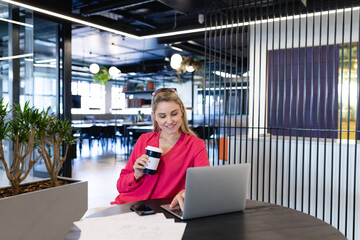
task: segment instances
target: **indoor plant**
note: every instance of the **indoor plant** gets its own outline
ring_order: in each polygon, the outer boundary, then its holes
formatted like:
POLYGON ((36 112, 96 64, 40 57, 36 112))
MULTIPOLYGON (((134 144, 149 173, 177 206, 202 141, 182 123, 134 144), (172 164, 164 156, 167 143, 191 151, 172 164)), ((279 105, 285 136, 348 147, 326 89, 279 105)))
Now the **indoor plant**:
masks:
POLYGON ((94 74, 93 79, 94 82, 99 83, 102 85, 106 86, 107 85, 107 81, 111 78, 107 68, 103 66, 102 66, 98 72, 94 74))
MULTIPOLYGON (((69 144, 74 142, 71 132, 71 128, 67 121, 62 121, 48 114, 48 110, 41 112, 33 107, 29 107, 29 102, 25 104, 23 109, 18 105, 8 111, 7 106, 3 104, 3 100, 0 100, 0 157, 6 169, 7 175, 12 185, 15 185, 15 189, 21 188, 28 193, 9 196, 0 199, 0 225, 1 239, 63 239, 73 222, 78 220, 83 216, 87 209, 87 182, 58 177, 56 179, 67 183, 64 185, 28 192, 27 190, 33 185, 48 185, 49 179, 34 182, 30 183, 20 184, 29 173, 31 168, 39 158, 47 153, 50 157, 49 151, 44 149, 53 147, 56 152, 53 159, 57 159, 54 165, 58 166, 62 164, 64 157, 60 157, 60 147, 63 139, 69 144), (12 157, 9 164, 6 163, 2 142, 7 137, 13 142, 14 148, 12 157), (32 160, 35 150, 38 150, 39 156, 32 160), (50 139, 58 139, 54 145, 50 139), (27 169, 24 167, 28 162, 27 169)), ((1 188, 0 192, 6 190, 8 193, 12 188, 1 188)), ((53 168, 55 173, 57 173, 57 168, 53 168)))
POLYGON ((39 141, 40 147, 39 151, 40 155, 44 160, 46 167, 50 177, 51 185, 54 186, 59 186, 58 177, 59 173, 68 153, 69 146, 75 143, 76 141, 75 137, 73 137, 71 124, 66 120, 63 121, 59 118, 52 115, 48 116, 46 113, 45 120, 41 122, 44 124, 39 130, 39 141), (65 145, 65 152, 64 156, 61 156, 61 146, 64 141, 65 145), (53 156, 52 157, 49 151, 52 147, 53 156))
POLYGON ((39 110, 29 106, 29 102, 26 102, 24 108, 21 109, 20 105, 14 106, 12 110, 8 111, 8 105, 3 105, 3 98, 0 102, 0 157, 5 169, 6 175, 10 182, 13 194, 15 195, 19 194, 19 187, 21 183, 27 177, 33 166, 40 158, 40 155, 33 160, 33 151, 37 141, 36 134, 39 122, 41 124, 46 119, 42 118, 45 112, 39 112, 39 110), (6 161, 2 142, 8 136, 14 145, 12 159, 8 165, 6 161), (12 113, 13 118, 7 122, 8 113, 12 113), (26 161, 28 163, 26 171, 25 169, 26 161))
POLYGON ((181 74, 183 74, 187 72, 188 71, 187 69, 188 67, 192 67, 192 71, 199 74, 201 77, 203 73, 203 61, 197 58, 182 56, 182 60, 180 64, 180 67, 176 69, 176 73, 178 78, 179 83, 180 82, 181 74))

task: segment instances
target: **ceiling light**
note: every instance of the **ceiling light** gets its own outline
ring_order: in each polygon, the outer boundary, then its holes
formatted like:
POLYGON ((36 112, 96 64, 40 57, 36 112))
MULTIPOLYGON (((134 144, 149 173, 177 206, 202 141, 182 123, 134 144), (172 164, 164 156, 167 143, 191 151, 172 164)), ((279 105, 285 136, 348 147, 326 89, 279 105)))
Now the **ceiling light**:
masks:
POLYGON ((110 76, 115 78, 120 76, 121 72, 117 67, 113 66, 109 68, 109 72, 110 76))
POLYGON ((201 12, 198 16, 198 21, 201 25, 202 24, 204 23, 204 14, 202 13, 201 12))
MULTIPOLYGON (((233 90, 248 89, 248 87, 246 86, 239 86, 235 87, 215 87, 217 88, 211 87, 205 88, 206 91, 210 91, 208 90, 212 91, 217 90, 215 91, 224 90, 233 90)), ((203 91, 205 89, 201 88, 196 89, 199 91, 203 91)))
POLYGON ((182 58, 180 54, 173 54, 171 57, 170 65, 173 69, 177 69, 181 66, 182 58))
POLYGON ((248 72, 244 72, 242 76, 245 77, 250 77, 250 71, 246 71, 248 72))
POLYGON ((194 71, 194 67, 191 65, 187 65, 186 67, 186 71, 190 73, 194 71))
POLYGON ((84 25, 92 27, 106 31, 125 36, 131 37, 133 38, 140 39, 140 37, 121 31, 107 27, 97 24, 89 22, 73 17, 61 14, 51 11, 40 8, 26 4, 11 0, 1 0, 1 1, 31 10, 33 11, 42 13, 50 16, 55 17, 84 25))
POLYGON ((56 65, 52 64, 40 64, 34 63, 33 66, 36 67, 52 68, 56 68, 56 65))
POLYGON ((15 24, 27 27, 33 28, 33 25, 24 23, 17 21, 12 20, 5 18, 1 18, 0 16, 0 21, 4 21, 15 24))
POLYGON ((217 71, 213 71, 214 74, 220 76, 224 78, 240 78, 241 76, 235 74, 231 74, 226 72, 217 71))
POLYGON ((37 60, 36 63, 56 63, 56 60, 58 59, 45 59, 41 60, 37 60))
POLYGON ((14 56, 2 57, 1 56, 0 61, 3 60, 17 59, 20 58, 32 57, 33 55, 33 53, 30 53, 26 54, 16 55, 14 56))
POLYGON ((174 62, 170 62, 170 64, 171 68, 175 69, 175 70, 180 68, 181 64, 175 64, 174 62))
POLYGON ((177 51, 183 52, 181 51, 184 51, 180 48, 172 45, 169 45, 169 47, 177 51))
POLYGON ((121 31, 107 27, 97 24, 92 23, 76 18, 43 9, 26 4, 11 0, 0 0, 1 2, 5 2, 11 4, 21 7, 23 7, 33 11, 42 13, 50 16, 55 17, 88 26, 92 27, 117 34, 141 40, 142 39, 165 37, 177 35, 209 31, 224 29, 240 27, 251 25, 255 25, 261 23, 268 23, 295 19, 313 17, 319 15, 326 16, 335 13, 339 13, 351 11, 356 11, 360 9, 359 5, 356 7, 340 9, 327 11, 317 12, 291 16, 286 16, 270 19, 266 19, 247 22, 241 22, 210 27, 204 27, 198 28, 179 31, 169 32, 157 34, 141 36, 138 36, 121 31))
POLYGON ((267 19, 245 22, 241 22, 229 24, 213 26, 211 27, 204 27, 192 29, 164 33, 149 35, 144 36, 140 37, 141 39, 152 38, 168 37, 170 36, 186 34, 193 33, 216 30, 232 28, 241 27, 263 23, 268 23, 282 21, 291 20, 293 19, 315 17, 313 16, 320 15, 327 16, 331 14, 338 13, 338 14, 343 12, 352 11, 356 11, 360 9, 360 7, 356 7, 326 11, 325 11, 313 13, 309 13, 291 16, 287 16, 279 17, 271 19, 267 19))
POLYGON ((94 63, 90 65, 89 68, 90 72, 94 74, 98 73, 100 69, 99 65, 95 63, 94 63))

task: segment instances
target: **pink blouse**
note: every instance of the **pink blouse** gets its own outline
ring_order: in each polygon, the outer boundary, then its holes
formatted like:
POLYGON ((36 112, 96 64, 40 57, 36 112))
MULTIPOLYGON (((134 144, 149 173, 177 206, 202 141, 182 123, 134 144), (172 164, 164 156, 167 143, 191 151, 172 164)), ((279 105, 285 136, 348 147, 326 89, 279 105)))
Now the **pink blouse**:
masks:
POLYGON ((182 133, 175 145, 165 154, 161 158, 155 175, 145 175, 135 182, 133 166, 137 158, 144 154, 145 154, 145 147, 149 145, 150 146, 159 147, 159 140, 160 132, 157 131, 144 134, 142 134, 136 143, 134 148, 128 161, 125 168, 121 171, 120 176, 117 182, 117 187, 119 194, 111 204, 121 204, 129 202, 151 199, 162 198, 173 198, 177 193, 185 188, 186 169, 192 167, 209 166, 209 162, 208 155, 204 141, 191 134, 182 133))

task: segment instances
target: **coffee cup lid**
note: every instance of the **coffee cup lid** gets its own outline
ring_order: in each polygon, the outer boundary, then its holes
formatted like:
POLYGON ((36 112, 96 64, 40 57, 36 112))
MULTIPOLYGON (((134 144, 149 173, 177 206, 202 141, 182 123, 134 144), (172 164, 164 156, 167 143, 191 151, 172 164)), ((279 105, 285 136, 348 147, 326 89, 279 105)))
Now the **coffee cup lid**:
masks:
POLYGON ((163 152, 161 148, 159 148, 151 146, 148 146, 144 149, 157 152, 162 153, 163 152))

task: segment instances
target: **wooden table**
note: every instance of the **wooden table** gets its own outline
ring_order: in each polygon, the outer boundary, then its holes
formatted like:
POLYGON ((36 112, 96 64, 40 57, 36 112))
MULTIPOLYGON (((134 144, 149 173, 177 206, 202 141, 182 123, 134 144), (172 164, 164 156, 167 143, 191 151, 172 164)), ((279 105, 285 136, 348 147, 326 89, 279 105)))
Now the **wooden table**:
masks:
MULTIPOLYGON (((339 231, 330 225, 314 217, 292 209, 272 204, 247 199, 245 211, 200 218, 196 219, 188 220, 183 239, 188 240, 208 240, 231 239, 254 240, 261 240, 265 239, 272 240, 307 240, 311 239, 322 240, 337 240, 346 239, 339 231)), ((130 212, 129 208, 132 203, 128 203, 103 210, 91 215, 91 218, 108 216, 130 212)), ((157 212, 163 212, 168 219, 174 217, 160 208, 160 205, 170 203, 172 199, 156 199, 147 201, 135 202, 138 203, 144 202, 157 212)), ((79 239, 80 231, 73 225, 66 238, 68 240, 72 240, 79 239)))

